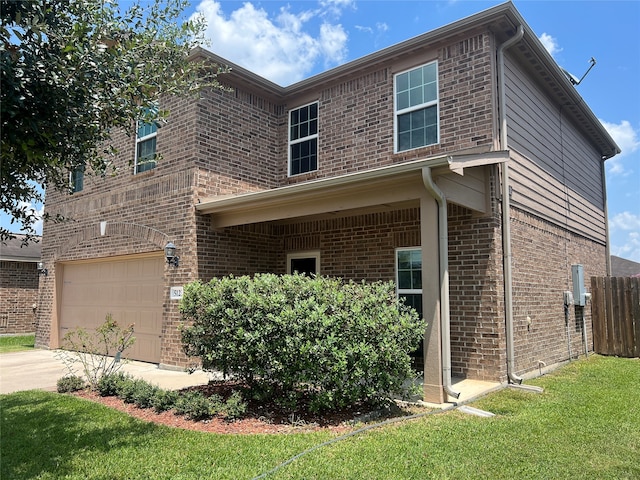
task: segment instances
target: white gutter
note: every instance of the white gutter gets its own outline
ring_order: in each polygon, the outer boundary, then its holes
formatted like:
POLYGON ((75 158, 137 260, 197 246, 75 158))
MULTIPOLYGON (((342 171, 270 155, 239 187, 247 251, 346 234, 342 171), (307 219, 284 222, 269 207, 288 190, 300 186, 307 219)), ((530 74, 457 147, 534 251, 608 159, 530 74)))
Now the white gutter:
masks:
MULTIPOLYGON (((513 326, 513 309, 512 286, 513 282, 511 264, 512 255, 511 251, 509 179, 508 161, 502 164, 502 229, 505 308, 506 339, 507 355, 507 375, 510 382, 520 384, 522 383, 522 379, 514 373, 515 367, 515 360, 513 326)), ((504 55, 504 51, 521 40, 524 34, 523 26, 519 25, 516 34, 499 47, 497 53, 499 99, 500 133, 500 150, 507 150, 507 120, 505 106, 504 55)))
POLYGON ((447 204, 445 196, 441 190, 437 187, 433 181, 431 173, 431 167, 423 167, 422 172, 423 182, 427 190, 437 202, 438 206, 439 259, 440 287, 440 331, 442 359, 442 376, 443 388, 448 395, 457 399, 461 394, 452 390, 451 369, 450 324, 449 287, 448 256, 448 233, 447 204))

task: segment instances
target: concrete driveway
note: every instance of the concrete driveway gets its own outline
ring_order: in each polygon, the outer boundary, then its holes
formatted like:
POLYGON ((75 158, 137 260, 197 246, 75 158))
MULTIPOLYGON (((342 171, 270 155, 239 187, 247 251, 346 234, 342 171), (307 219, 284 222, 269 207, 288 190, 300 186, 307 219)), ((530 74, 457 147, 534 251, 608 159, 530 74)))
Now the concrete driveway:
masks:
MULTIPOLYGON (((38 389, 55 391, 58 379, 64 376, 67 372, 63 363, 56 355, 56 351, 35 349, 28 351, 0 354, 0 395, 25 390, 38 389)), ((189 374, 185 372, 161 369, 155 364, 133 361, 123 362, 122 371, 129 374, 136 378, 141 378, 164 389, 179 389, 208 383, 215 375, 199 371, 189 374)))

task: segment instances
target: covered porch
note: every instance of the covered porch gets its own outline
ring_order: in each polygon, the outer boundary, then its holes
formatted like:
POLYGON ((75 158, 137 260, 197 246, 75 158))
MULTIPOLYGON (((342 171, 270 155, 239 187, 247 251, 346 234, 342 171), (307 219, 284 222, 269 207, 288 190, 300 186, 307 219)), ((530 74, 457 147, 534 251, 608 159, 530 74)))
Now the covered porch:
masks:
MULTIPOLYGON (((424 339, 424 401, 441 404, 457 396, 451 373, 448 278, 447 203, 453 203, 482 214, 490 211, 490 167, 508 160, 508 152, 501 151, 439 156, 360 172, 306 182, 258 192, 201 199, 195 209, 208 219, 210 230, 223 239, 227 234, 235 240, 218 240, 217 248, 230 256, 241 255, 246 238, 255 243, 253 256, 264 255, 268 260, 254 262, 254 271, 270 270, 279 273, 300 270, 358 280, 395 280, 399 294, 419 302, 418 309, 428 323, 424 339), (402 265, 400 257, 403 252, 415 252, 413 266, 402 265), (405 286, 406 279, 417 274, 419 278, 405 286), (252 228, 261 235, 251 235, 252 228)), ((238 273, 221 268, 213 274, 238 273)))

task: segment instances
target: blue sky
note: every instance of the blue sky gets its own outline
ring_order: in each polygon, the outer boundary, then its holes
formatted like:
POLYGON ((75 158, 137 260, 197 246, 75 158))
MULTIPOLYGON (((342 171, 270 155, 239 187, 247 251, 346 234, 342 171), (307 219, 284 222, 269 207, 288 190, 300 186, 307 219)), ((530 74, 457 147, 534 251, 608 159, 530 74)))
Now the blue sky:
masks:
MULTIPOLYGON (((331 68, 502 3, 498 1, 401 1, 324 0, 288 1, 227 1, 203 0, 193 2, 187 14, 198 12, 207 19, 210 49, 219 55, 281 85, 288 85, 331 68)), ((549 1, 515 0, 514 4, 529 25, 561 66, 580 78, 587 69, 592 56, 598 62, 578 88, 580 94, 624 152, 606 162, 606 167, 611 253, 640 263, 640 42, 638 36, 640 25, 640 1, 549 1)), ((0 223, 7 226, 8 220, 3 214, 0 223)))

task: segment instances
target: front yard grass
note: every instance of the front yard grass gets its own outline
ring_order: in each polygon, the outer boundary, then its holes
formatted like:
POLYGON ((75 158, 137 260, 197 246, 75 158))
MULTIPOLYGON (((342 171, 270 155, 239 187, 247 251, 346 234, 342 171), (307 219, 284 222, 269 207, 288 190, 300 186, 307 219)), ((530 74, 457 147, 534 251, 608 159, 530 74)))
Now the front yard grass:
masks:
MULTIPOLYGON (((640 360, 595 356, 575 362, 547 376, 528 382, 546 388, 542 395, 506 389, 479 400, 472 405, 497 414, 493 418, 482 418, 466 415, 456 410, 374 429, 313 451, 267 477, 271 479, 457 479, 482 478, 625 479, 640 478, 640 403, 636 400, 640 381, 640 360)), ((144 423, 98 404, 71 396, 35 391, 0 396, 2 448, 0 462, 0 478, 25 479, 196 479, 250 479, 270 470, 294 455, 332 438, 330 433, 243 436, 210 434, 180 430, 144 423)))
POLYGON ((35 341, 35 337, 34 333, 29 335, 4 336, 0 336, 0 354, 25 350, 29 350, 34 348, 35 341))

